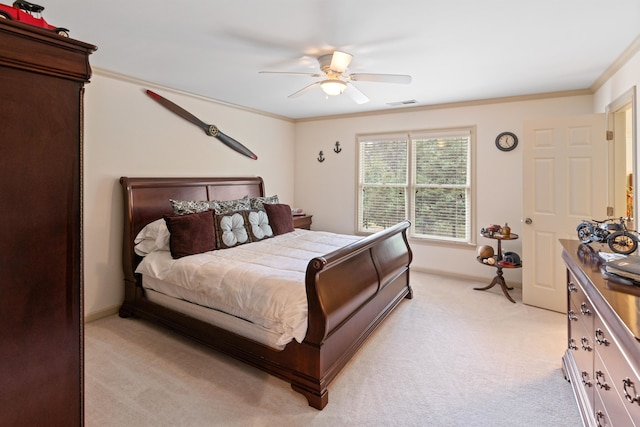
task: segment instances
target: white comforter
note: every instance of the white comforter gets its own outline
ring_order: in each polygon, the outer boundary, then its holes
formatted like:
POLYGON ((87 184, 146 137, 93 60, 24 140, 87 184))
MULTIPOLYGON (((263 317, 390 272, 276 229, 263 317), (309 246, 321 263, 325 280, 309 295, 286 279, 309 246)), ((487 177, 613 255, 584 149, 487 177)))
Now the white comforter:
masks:
POLYGON ((177 286, 183 291, 172 295, 248 320, 280 335, 278 344, 283 345, 294 339, 299 342, 303 342, 307 327, 307 304, 305 286, 305 274, 308 262, 314 257, 324 255, 360 239, 361 237, 297 229, 292 232, 229 249, 217 250, 174 260, 168 251, 156 251, 146 255, 135 271, 177 286))

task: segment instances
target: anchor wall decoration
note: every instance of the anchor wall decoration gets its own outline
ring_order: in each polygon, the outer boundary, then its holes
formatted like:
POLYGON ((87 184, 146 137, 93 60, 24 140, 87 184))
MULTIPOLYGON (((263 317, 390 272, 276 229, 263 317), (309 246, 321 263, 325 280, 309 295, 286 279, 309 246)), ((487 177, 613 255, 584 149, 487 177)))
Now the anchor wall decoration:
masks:
POLYGON ((342 147, 341 149, 339 141, 336 141, 335 146, 336 147, 332 150, 336 153, 340 153, 342 151, 342 147))
POLYGON ((321 152, 320 150, 319 155, 317 159, 318 161, 319 162, 321 163, 325 161, 324 155, 322 150, 321 152))

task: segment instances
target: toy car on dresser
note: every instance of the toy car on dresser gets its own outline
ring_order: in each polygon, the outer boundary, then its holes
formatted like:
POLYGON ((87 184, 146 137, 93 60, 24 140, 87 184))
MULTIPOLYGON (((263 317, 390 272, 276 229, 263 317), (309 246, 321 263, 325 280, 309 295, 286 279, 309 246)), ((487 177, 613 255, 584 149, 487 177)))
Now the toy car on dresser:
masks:
POLYGON ((40 15, 44 8, 43 6, 31 3, 25 0, 16 0, 11 7, 10 5, 0 4, 0 19, 6 19, 13 20, 52 31, 64 37, 69 37, 69 30, 65 28, 52 26, 45 21, 40 15))

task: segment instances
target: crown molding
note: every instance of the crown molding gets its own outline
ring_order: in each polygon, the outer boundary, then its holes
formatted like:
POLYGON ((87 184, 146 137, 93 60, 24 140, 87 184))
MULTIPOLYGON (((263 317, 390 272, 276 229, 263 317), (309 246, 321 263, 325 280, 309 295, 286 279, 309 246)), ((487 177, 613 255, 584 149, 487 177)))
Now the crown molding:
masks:
POLYGON ((490 98, 457 102, 405 107, 389 110, 381 110, 358 113, 322 116, 308 118, 294 119, 296 123, 322 120, 372 116, 434 110, 439 110, 449 108, 455 108, 503 103, 535 100, 574 96, 593 95, 591 89, 581 89, 551 92, 536 94, 521 95, 495 98, 490 98))
POLYGON ((618 57, 595 81, 590 88, 591 92, 594 93, 603 86, 606 81, 608 80, 626 64, 634 56, 640 51, 640 34, 618 57))
POLYGON ((241 106, 234 104, 210 98, 193 93, 172 88, 164 86, 137 78, 97 67, 92 67, 94 75, 98 75, 133 84, 143 86, 146 88, 153 88, 202 100, 238 110, 269 117, 290 122, 296 122, 293 119, 259 110, 241 106))

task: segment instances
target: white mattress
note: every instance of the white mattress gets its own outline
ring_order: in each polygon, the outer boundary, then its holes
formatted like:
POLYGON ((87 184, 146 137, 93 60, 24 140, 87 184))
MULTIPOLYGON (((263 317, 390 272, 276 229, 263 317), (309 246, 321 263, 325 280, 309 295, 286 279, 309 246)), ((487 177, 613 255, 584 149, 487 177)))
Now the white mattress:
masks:
POLYGON ((156 289, 166 289, 174 286, 152 278, 143 276, 143 286, 145 289, 145 296, 150 301, 228 331, 252 340, 278 350, 282 350, 285 346, 277 343, 280 339, 280 335, 270 331, 260 326, 237 317, 175 297, 172 297, 156 289))
POLYGON ((168 251, 155 251, 146 256, 135 271, 144 275, 143 285, 148 289, 154 289, 166 295, 207 307, 247 320, 277 336, 276 347, 285 345, 293 339, 302 343, 307 330, 307 305, 305 285, 305 275, 307 264, 312 258, 325 255, 362 238, 360 237, 297 229, 295 231, 258 242, 250 243, 233 248, 213 251, 174 260, 168 251))

